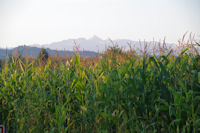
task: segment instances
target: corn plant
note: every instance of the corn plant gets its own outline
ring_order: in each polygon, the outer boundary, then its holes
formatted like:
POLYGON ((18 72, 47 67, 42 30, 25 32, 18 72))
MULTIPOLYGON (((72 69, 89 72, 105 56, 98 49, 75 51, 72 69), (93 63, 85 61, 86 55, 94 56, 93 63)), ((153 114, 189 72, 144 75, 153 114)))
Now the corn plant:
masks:
MULTIPOLYGON (((52 63, 53 59, 49 59, 44 65, 39 65, 37 60, 31 60, 31 61, 14 58, 9 62, 6 63, 0 72, 0 123, 6 126, 6 132, 83 132, 139 132, 200 132, 200 56, 187 53, 187 48, 177 56, 171 56, 170 53, 160 56, 150 56, 144 55, 143 57, 135 55, 131 57, 127 54, 111 56, 107 55, 100 55, 94 64, 88 64, 84 65, 82 61, 87 62, 87 59, 81 61, 79 55, 75 53, 75 57, 68 59, 67 64, 63 61, 52 63)), ((89 62, 93 62, 92 59, 88 59, 89 62)))

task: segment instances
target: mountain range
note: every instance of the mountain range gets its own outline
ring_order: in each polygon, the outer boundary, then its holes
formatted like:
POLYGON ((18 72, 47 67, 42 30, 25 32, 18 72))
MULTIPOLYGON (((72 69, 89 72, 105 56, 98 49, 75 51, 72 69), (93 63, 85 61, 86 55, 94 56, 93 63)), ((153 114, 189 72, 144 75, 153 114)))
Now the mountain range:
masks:
MULTIPOLYGON (((20 46, 15 48, 9 49, 0 49, 0 58, 5 58, 6 56, 6 52, 8 55, 12 55, 15 51, 17 51, 23 56, 30 56, 37 57, 41 48, 46 48, 50 55, 55 55, 56 51, 57 51, 60 56, 65 56, 63 55, 72 56, 74 53, 74 49, 79 48, 79 50, 82 51, 84 50, 84 54, 86 56, 88 56, 92 57, 98 55, 98 52, 103 52, 104 50, 110 46, 117 45, 118 47, 122 47, 125 50, 129 49, 129 44, 130 44, 135 47, 134 48, 136 51, 140 49, 144 48, 145 44, 148 44, 148 50, 151 51, 154 46, 154 44, 158 44, 158 42, 151 42, 139 41, 135 41, 127 39, 118 39, 114 40, 108 39, 104 40, 96 36, 91 37, 93 38, 85 39, 86 38, 71 39, 55 42, 48 44, 41 45, 39 44, 35 44, 28 46, 20 46)), ((168 48, 172 48, 176 45, 167 43, 166 45, 168 48)), ((83 53, 81 52, 80 53, 80 56, 84 56, 82 55, 83 53)))

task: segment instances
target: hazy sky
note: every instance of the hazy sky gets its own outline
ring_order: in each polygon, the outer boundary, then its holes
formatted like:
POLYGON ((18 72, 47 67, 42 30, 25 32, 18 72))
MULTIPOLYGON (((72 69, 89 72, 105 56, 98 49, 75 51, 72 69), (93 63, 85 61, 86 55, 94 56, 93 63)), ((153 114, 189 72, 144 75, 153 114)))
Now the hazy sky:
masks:
POLYGON ((37 43, 44 44, 67 39, 72 38, 84 37, 89 38, 96 35, 104 39, 110 38, 113 39, 120 39, 120 38, 136 40, 156 40, 162 39, 166 37, 167 42, 176 42, 186 31, 196 33, 196 36, 200 38, 200 0, 0 0, 0 47, 11 46, 15 46, 24 44, 28 45, 37 43))

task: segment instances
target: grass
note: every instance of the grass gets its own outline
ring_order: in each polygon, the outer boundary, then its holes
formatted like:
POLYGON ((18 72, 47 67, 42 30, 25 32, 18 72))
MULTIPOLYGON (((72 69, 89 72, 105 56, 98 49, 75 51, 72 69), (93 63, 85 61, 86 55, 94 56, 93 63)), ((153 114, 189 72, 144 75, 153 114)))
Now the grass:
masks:
POLYGON ((133 51, 129 52, 118 51, 110 49, 105 54, 93 59, 87 58, 80 58, 77 53, 73 58, 67 58, 68 62, 53 58, 50 58, 46 64, 42 66, 38 60, 13 58, 5 63, 1 70, 0 77, 0 123, 4 124, 6 128, 6 132, 44 132, 48 133, 53 132, 106 132, 170 132, 200 132, 200 55, 190 53, 188 47, 176 56, 171 55, 171 51, 161 56, 137 56, 133 51))

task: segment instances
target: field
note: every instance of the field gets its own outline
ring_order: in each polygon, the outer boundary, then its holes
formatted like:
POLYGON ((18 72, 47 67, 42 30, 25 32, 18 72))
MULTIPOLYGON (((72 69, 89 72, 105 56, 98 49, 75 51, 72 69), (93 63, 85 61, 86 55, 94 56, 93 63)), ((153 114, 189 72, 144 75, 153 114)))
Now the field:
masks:
POLYGON ((200 57, 198 51, 193 47, 186 47, 175 55, 172 50, 160 51, 160 56, 148 55, 143 51, 143 56, 137 55, 132 48, 130 51, 124 51, 116 47, 112 47, 102 54, 94 58, 79 57, 78 51, 74 57, 50 57, 46 62, 39 59, 24 58, 13 57, 4 61, 1 66, 0 71, 0 123, 6 126, 6 132, 75 132, 79 133, 100 132, 104 133, 121 132, 127 133, 132 132, 182 132, 188 133, 193 132, 195 133, 200 132, 200 57))

